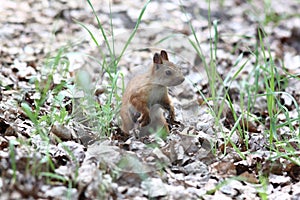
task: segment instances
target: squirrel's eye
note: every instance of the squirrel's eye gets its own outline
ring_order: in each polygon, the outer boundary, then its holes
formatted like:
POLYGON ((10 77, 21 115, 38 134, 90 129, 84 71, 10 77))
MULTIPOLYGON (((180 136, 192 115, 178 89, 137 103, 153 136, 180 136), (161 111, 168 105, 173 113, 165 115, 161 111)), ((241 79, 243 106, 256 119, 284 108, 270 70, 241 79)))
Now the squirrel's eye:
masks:
POLYGON ((172 71, 170 70, 166 70, 165 73, 168 77, 169 76, 172 74, 172 71))

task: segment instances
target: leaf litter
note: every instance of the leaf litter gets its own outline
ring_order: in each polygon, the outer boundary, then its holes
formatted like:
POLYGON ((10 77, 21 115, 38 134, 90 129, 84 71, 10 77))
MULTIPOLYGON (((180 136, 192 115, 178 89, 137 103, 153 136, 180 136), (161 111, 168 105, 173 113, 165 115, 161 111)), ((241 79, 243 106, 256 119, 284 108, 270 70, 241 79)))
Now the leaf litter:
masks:
MULTIPOLYGON (((108 96, 107 90, 109 85, 108 76, 93 57, 99 58, 99 51, 89 35, 75 20, 85 24, 96 36, 103 53, 109 57, 104 41, 97 27, 97 23, 86 1, 51 1, 37 0, 22 1, 14 0, 1 5, 0 52, 0 187, 1 199, 152 199, 258 199, 265 194, 271 199, 300 199, 299 122, 299 110, 300 96, 299 89, 300 47, 299 4, 295 1, 277 1, 267 5, 260 1, 247 2, 237 1, 211 2, 211 21, 218 20, 218 46, 215 59, 217 72, 224 81, 233 79, 225 85, 234 107, 234 113, 226 102, 202 99, 209 96, 209 80, 202 61, 190 44, 195 39, 188 22, 194 27, 205 58, 210 58, 210 37, 215 38, 213 27, 208 26, 208 2, 188 1, 179 3, 174 1, 150 2, 137 33, 119 63, 119 68, 127 81, 137 71, 144 70, 150 63, 153 52, 163 49, 170 51, 173 60, 180 65, 187 80, 182 85, 169 89, 180 125, 172 128, 171 133, 165 140, 152 136, 144 138, 136 138, 132 135, 121 135, 118 115, 113 117, 109 126, 111 133, 110 137, 103 137, 97 128, 99 123, 89 106, 93 98, 102 107, 108 96), (257 32, 262 29, 267 34, 261 40, 271 48, 265 50, 267 61, 274 62, 277 72, 276 76, 278 93, 276 99, 287 112, 277 113, 278 129, 273 133, 277 142, 269 140, 268 130, 272 124, 268 110, 268 98, 263 95, 253 97, 245 94, 254 84, 259 95, 264 93, 262 79, 257 79, 258 61, 253 57, 260 39, 257 32), (78 74, 86 71, 83 88, 77 88, 78 74), (218 118, 212 113, 213 104, 223 107, 223 111, 218 118), (242 106, 250 103, 254 106, 249 109, 242 106), (258 20, 265 22, 263 26, 259 25, 258 20), (241 63, 246 63, 244 67, 239 69, 241 63), (235 73, 240 70, 239 74, 235 78, 235 73)), ((110 5, 106 2, 94 3, 94 8, 109 35, 111 16, 113 20, 116 54, 119 55, 133 28, 144 2, 112 1, 110 5)), ((115 110, 117 103, 113 102, 110 109, 115 110)), ((266 69, 270 66, 259 66, 266 69)))

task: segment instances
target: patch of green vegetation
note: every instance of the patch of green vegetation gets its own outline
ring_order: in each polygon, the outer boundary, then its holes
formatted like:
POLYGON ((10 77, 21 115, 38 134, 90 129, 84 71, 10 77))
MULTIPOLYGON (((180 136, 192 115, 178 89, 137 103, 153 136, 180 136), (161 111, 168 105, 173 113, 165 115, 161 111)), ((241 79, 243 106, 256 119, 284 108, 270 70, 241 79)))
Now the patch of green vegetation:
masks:
POLYGON ((64 55, 65 48, 60 48, 56 56, 48 59, 43 67, 41 76, 36 78, 32 80, 35 86, 35 91, 37 98, 34 99, 32 105, 30 105, 30 102, 23 101, 21 104, 22 109, 33 123, 35 127, 37 134, 40 134, 46 141, 48 138, 47 134, 51 127, 55 122, 59 122, 61 124, 66 124, 70 121, 70 116, 66 110, 66 106, 72 102, 70 101, 64 102, 66 94, 63 90, 68 88, 71 84, 66 78, 68 71, 69 65, 68 61, 64 55), (60 83, 56 84, 55 85, 53 81, 55 74, 60 74, 62 79, 60 83), (42 112, 43 107, 47 104, 50 104, 50 111, 42 112), (53 102, 46 102, 52 97, 53 97, 53 102))
MULTIPOLYGON (((124 83, 122 88, 118 88, 117 83, 118 79, 122 78, 123 81, 123 76, 118 69, 118 65, 128 46, 134 37, 142 20, 142 18, 147 7, 150 2, 150 0, 147 1, 141 11, 137 20, 134 28, 128 38, 124 46, 121 51, 120 55, 116 55, 115 48, 115 42, 114 29, 112 17, 110 19, 110 30, 106 31, 103 26, 103 25, 98 17, 93 5, 90 0, 87 1, 92 10, 100 31, 105 43, 105 48, 109 51, 109 56, 108 58, 93 33, 89 29, 86 25, 78 21, 76 22, 79 24, 87 31, 98 48, 101 56, 101 60, 99 62, 100 66, 104 72, 109 76, 109 80, 108 84, 106 88, 106 93, 109 97, 100 105, 96 105, 96 114, 99 126, 99 131, 101 136, 109 136, 111 133, 111 122, 113 121, 114 117, 118 115, 120 109, 121 99, 118 93, 119 89, 124 90, 124 83), (108 36, 107 32, 112 33, 108 36)), ((79 73, 78 75, 79 85, 84 86, 92 84, 90 83, 85 83, 82 81, 86 80, 85 75, 79 73)))

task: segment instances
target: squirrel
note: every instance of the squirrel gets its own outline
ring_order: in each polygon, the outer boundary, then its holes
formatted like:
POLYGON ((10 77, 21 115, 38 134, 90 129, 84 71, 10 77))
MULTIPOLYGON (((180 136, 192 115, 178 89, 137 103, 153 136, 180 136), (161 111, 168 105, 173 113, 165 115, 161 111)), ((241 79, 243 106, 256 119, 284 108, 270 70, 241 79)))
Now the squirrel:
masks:
POLYGON ((122 125, 121 129, 129 135, 129 131, 138 126, 140 131, 140 136, 144 136, 164 129, 168 134, 169 132, 168 124, 163 114, 163 109, 168 110, 169 118, 171 124, 175 124, 175 117, 174 108, 168 94, 168 86, 175 86, 181 84, 185 79, 179 67, 173 63, 169 61, 167 52, 165 50, 161 50, 160 54, 156 52, 153 57, 153 63, 149 71, 143 74, 138 75, 131 79, 126 88, 123 95, 120 113, 122 121, 122 125))

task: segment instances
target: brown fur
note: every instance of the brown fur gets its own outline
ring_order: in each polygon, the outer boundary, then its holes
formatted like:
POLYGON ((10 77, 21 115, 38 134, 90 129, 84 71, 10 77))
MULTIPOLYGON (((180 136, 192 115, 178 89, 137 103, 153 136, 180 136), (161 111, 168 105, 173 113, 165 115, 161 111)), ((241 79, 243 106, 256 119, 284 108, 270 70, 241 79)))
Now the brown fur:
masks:
POLYGON ((155 53, 153 57, 153 64, 150 70, 143 74, 135 76, 128 84, 122 98, 122 105, 120 114, 122 121, 122 130, 127 133, 134 128, 137 122, 140 126, 141 135, 145 135, 149 134, 153 131, 157 131, 162 128, 169 133, 168 125, 164 117, 162 108, 169 112, 169 119, 172 124, 175 120, 174 108, 168 95, 168 86, 175 86, 180 84, 184 81, 184 77, 179 67, 168 60, 168 56, 166 51, 162 50, 159 54, 155 53))

